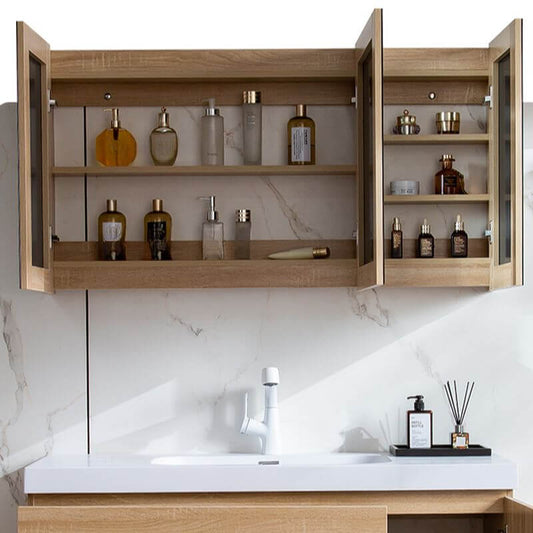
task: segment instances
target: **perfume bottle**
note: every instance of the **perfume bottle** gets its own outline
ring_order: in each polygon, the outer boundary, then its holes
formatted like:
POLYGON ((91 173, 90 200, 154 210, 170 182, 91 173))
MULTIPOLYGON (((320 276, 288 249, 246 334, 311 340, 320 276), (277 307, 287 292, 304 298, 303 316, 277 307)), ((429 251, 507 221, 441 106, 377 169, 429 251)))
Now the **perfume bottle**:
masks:
POLYGON ((467 449, 469 446, 469 433, 465 432, 463 425, 455 425, 455 429, 451 436, 451 443, 453 448, 460 449, 467 449))
POLYGON ((137 151, 137 145, 134 137, 128 130, 121 128, 121 124, 119 118, 119 108, 105 109, 113 114, 110 127, 102 131, 96 138, 95 149, 96 147, 96 159, 98 163, 104 166, 126 166, 131 164, 135 159, 137 151))
POLYGON ((224 165, 224 119, 220 114, 220 110, 215 107, 215 98, 209 98, 207 107, 204 108, 204 114, 201 118, 201 159, 202 165, 224 165))
POLYGON ((235 254, 234 252, 235 259, 250 259, 250 246, 251 224, 251 210, 247 209, 238 209, 236 212, 235 235, 235 254))
POLYGON ((401 230, 401 225, 400 221, 398 217, 394 217, 393 222, 391 234, 391 258, 403 258, 403 234, 401 230))
POLYGON ((99 260, 126 260, 126 248, 125 244, 126 232, 126 217, 121 213, 117 211, 117 200, 111 199, 107 199, 107 210, 98 217, 98 252, 99 260))
POLYGON ((146 214, 144 218, 145 240, 149 245, 151 257, 152 260, 171 260, 171 240, 172 220, 170 214, 163 210, 163 201, 160 199, 152 199, 152 211, 146 214))
POLYGON ((430 226, 426 218, 423 222, 420 228, 420 234, 418 238, 417 246, 418 258, 434 258, 434 238, 430 232, 430 226))
POLYGON ((468 236, 464 229, 464 223, 461 218, 461 214, 458 214, 456 220, 454 227, 454 231, 451 236, 451 256, 454 257, 463 257, 463 258, 468 256, 468 236))
POLYGON ((245 165, 261 165, 262 157, 262 116, 261 95, 261 91, 243 91, 243 161, 245 165))
POLYGON ((296 116, 290 119, 287 126, 288 134, 288 165, 304 165, 315 164, 315 124, 313 120, 306 116, 306 106, 299 103, 296 107, 296 116))
POLYGON ((455 160, 451 154, 443 154, 440 160, 442 163, 442 169, 435 174, 435 194, 466 194, 464 186, 464 175, 452 167, 452 164, 455 160))
POLYGON ((150 151, 154 164, 158 166, 172 166, 177 158, 178 148, 178 140, 176 131, 169 126, 169 114, 163 106, 158 116, 158 126, 151 131, 150 138, 150 151))
POLYGON ((207 197, 200 197, 201 200, 209 200, 209 207, 207 213, 207 221, 204 222, 202 228, 202 255, 204 260, 220 260, 224 258, 224 230, 223 223, 218 220, 218 214, 215 208, 215 196, 212 195, 207 197))

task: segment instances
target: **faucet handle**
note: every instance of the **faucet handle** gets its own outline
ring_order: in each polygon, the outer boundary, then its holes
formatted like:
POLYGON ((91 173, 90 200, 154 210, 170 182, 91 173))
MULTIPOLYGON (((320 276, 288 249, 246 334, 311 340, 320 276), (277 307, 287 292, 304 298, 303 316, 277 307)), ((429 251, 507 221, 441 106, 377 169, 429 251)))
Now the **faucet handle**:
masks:
POLYGON ((244 413, 240 431, 241 434, 245 434, 247 430, 250 420, 248 416, 248 393, 247 391, 244 395, 244 413))
POLYGON ((280 380, 279 373, 279 369, 276 367, 267 367, 262 369, 262 381, 263 385, 268 386, 279 385, 280 380))

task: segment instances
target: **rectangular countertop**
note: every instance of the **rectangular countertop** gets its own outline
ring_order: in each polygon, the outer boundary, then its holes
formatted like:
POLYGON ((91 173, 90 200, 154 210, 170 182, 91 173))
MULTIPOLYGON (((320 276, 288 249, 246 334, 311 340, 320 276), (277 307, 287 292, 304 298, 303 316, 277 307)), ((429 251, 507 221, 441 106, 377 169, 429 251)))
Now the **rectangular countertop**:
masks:
POLYGON ((518 480, 516 464, 497 456, 487 457, 394 457, 387 454, 358 454, 338 453, 328 454, 267 456, 247 454, 229 454, 225 455, 160 457, 137 455, 61 455, 45 457, 25 468, 25 492, 29 494, 92 493, 169 493, 192 492, 273 492, 296 491, 405 491, 428 490, 511 490, 517 488, 518 480))

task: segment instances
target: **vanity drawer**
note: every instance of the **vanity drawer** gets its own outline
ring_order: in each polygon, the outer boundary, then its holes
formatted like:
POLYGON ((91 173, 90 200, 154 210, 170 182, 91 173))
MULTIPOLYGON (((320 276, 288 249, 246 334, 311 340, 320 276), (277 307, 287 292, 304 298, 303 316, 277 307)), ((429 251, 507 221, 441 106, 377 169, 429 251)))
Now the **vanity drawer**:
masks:
POLYGON ((319 505, 219 505, 133 506, 35 506, 19 507, 18 533, 57 533, 77 531, 85 533, 117 533, 149 531, 151 533, 200 532, 227 533, 231 532, 292 533, 322 533, 326 531, 330 533, 387 533, 387 511, 385 506, 319 505))

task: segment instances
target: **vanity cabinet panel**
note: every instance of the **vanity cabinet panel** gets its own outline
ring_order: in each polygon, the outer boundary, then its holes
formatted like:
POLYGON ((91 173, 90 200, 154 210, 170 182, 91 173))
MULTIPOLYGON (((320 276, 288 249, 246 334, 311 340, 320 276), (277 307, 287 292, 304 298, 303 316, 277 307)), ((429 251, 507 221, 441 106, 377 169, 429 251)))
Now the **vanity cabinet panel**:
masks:
POLYGON ((520 502, 512 498, 507 497, 504 501, 504 521, 507 528, 504 533, 531 533, 533 530, 533 507, 529 505, 520 502))
POLYGON ((332 533, 387 533, 387 512, 385 506, 375 507, 363 507, 339 505, 305 506, 262 506, 244 505, 197 506, 187 505, 185 506, 160 506, 140 507, 136 506, 50 507, 20 507, 18 515, 18 533, 59 533, 77 531, 87 533, 122 533, 134 531, 149 531, 155 533, 195 532, 230 533, 250 531, 259 531, 263 533, 322 533, 326 531, 332 533))
POLYGON ((17 22, 18 118, 19 164, 20 254, 20 288, 53 293, 53 262, 51 257, 53 205, 50 171, 52 163, 50 137, 51 128, 49 103, 50 87, 50 49, 49 44, 22 22, 17 22))
POLYGON ((492 147, 489 206, 493 235, 490 289, 503 288, 523 284, 523 154, 522 79, 522 20, 515 20, 500 33, 490 44, 489 82, 492 89, 492 98, 489 125, 490 142, 492 147))

